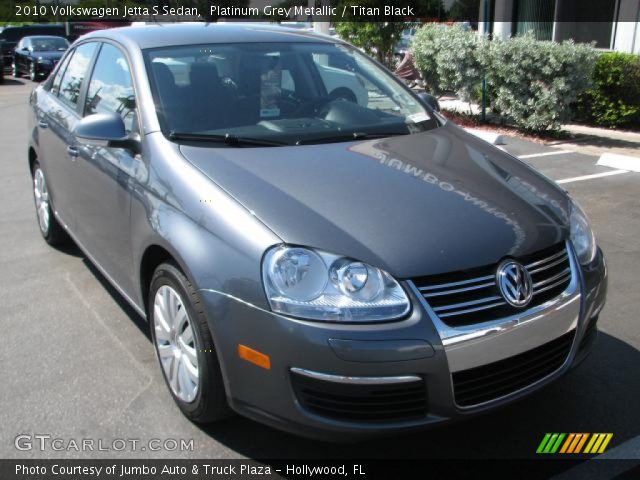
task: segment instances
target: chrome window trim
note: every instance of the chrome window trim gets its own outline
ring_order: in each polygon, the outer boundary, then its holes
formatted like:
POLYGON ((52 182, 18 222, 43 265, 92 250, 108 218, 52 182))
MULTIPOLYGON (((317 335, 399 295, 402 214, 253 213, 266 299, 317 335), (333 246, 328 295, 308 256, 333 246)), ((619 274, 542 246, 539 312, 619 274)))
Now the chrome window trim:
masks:
POLYGON ((294 373, 318 380, 336 383, 347 384, 370 385, 383 385, 409 383, 418 381, 422 381, 422 377, 415 375, 392 376, 376 377, 366 377, 339 375, 328 374, 295 367, 291 367, 290 371, 294 373))

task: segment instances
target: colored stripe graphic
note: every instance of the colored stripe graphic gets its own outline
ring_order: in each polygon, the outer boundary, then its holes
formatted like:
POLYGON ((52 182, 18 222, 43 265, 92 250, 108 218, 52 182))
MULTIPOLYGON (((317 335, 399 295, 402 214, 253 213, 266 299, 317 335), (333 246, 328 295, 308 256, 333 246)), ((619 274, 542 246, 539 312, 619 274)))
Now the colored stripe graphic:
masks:
POLYGON ((570 433, 567 439, 561 449, 559 453, 563 454, 566 453, 567 450, 573 441, 575 437, 575 433, 570 433))
POLYGON ((600 433, 598 434, 593 434, 593 437, 589 444, 585 450, 585 454, 586 453, 596 454, 603 453, 611 439, 613 435, 612 433, 600 433))
POLYGON ((547 433, 539 445, 536 451, 538 453, 549 454, 553 454, 557 452, 563 440, 566 435, 565 433, 547 433))
POLYGON ((598 434, 593 434, 587 445, 585 449, 585 453, 591 453, 591 450, 598 436, 598 434))
POLYGON ((537 454, 543 453, 544 448, 546 444, 551 436, 551 434, 549 433, 547 433, 539 445, 536 451, 537 454))
POLYGON ((599 454, 604 453, 605 450, 611 440, 613 436, 613 434, 611 433, 607 433, 605 439, 602 443, 597 453, 599 454))
POLYGON ((560 446, 561 443, 564 438, 565 438, 566 434, 564 433, 560 433, 555 443, 551 449, 549 453, 555 454, 560 446))
POLYGON ((542 454, 553 454, 557 453, 564 454, 599 454, 603 453, 613 437, 613 433, 595 433, 591 434, 587 433, 546 433, 543 438, 538 447, 535 453, 542 454))
POLYGON ((582 448, 586 441, 589 436, 589 434, 585 433, 583 433, 581 438, 574 452, 576 454, 581 453, 582 448))

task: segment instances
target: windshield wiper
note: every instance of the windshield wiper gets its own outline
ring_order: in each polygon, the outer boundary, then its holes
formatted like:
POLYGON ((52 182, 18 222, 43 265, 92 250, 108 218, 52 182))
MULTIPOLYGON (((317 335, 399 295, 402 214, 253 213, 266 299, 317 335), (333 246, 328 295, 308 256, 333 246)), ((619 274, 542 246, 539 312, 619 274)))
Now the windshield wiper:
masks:
POLYGON ((209 142, 216 142, 223 143, 226 145, 239 147, 244 146, 265 146, 269 147, 274 146, 281 146, 288 145, 287 143, 278 141, 252 138, 241 137, 231 134, 200 134, 177 132, 172 131, 169 135, 169 140, 182 141, 209 142))
POLYGON ((369 133, 361 132, 350 132, 352 133, 347 133, 335 135, 302 139, 299 140, 294 144, 299 145, 310 144, 333 143, 358 140, 369 139, 383 138, 395 136, 407 135, 409 132, 386 132, 382 133, 376 132, 369 133))

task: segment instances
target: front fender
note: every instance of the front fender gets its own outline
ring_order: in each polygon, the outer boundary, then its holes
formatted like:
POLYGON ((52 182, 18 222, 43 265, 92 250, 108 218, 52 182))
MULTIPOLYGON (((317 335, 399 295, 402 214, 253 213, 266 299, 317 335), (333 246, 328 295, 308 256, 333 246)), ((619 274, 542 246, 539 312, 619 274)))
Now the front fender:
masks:
MULTIPOLYGON (((161 247, 171 254, 196 289, 210 289, 239 298, 247 302, 268 308, 262 285, 260 265, 265 250, 281 240, 249 211, 232 198, 201 172, 183 158, 176 147, 157 133, 147 147, 152 164, 145 163, 146 172, 133 190, 131 210, 131 239, 136 278, 141 279, 141 261, 146 250, 154 245, 161 247)), ((135 297, 143 308, 146 303, 144 296, 145 286, 138 281, 139 287, 135 297)))

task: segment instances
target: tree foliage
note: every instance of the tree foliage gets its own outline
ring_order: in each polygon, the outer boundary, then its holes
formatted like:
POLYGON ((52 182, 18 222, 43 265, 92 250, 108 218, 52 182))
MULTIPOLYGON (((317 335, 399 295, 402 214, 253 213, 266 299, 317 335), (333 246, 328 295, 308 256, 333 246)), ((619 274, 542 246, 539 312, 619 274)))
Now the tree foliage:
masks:
POLYGON ((340 37, 361 48, 368 54, 375 57, 380 62, 390 67, 393 66, 393 52, 395 45, 399 42, 402 33, 407 27, 407 23, 397 22, 386 22, 382 23, 372 22, 341 22, 336 24, 336 30, 340 37))

